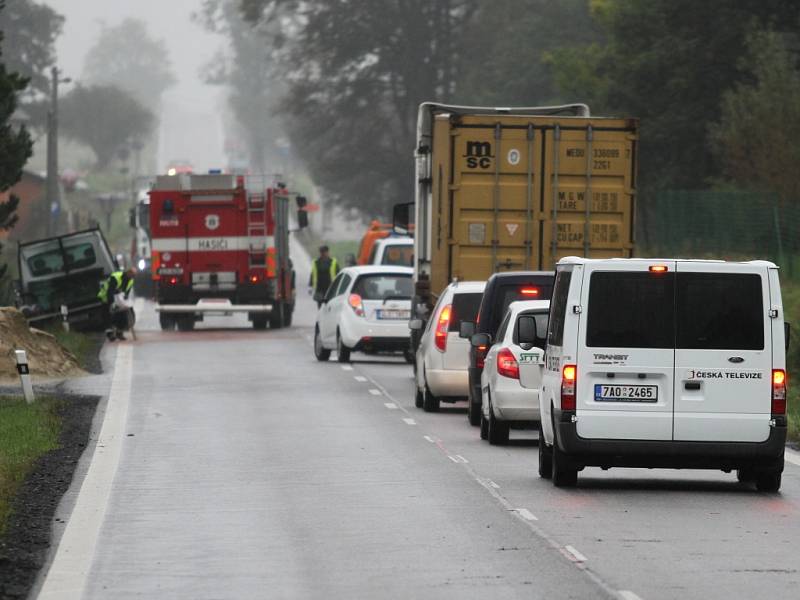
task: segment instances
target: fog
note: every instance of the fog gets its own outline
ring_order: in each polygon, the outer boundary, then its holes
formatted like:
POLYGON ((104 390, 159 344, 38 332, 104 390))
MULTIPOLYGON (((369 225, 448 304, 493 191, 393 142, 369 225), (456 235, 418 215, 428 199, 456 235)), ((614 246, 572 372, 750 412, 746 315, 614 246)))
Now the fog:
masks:
POLYGON ((175 159, 189 159, 197 170, 224 167, 222 130, 219 116, 220 108, 224 103, 222 89, 204 84, 201 73, 225 41, 207 32, 191 19, 191 14, 200 8, 203 0, 43 0, 66 18, 63 32, 57 41, 58 65, 66 76, 77 80, 81 78, 85 56, 95 41, 102 24, 114 25, 126 17, 135 17, 145 21, 152 36, 164 39, 169 49, 169 57, 178 83, 165 93, 160 118, 159 147, 156 159, 159 170, 164 170, 168 162, 175 159))

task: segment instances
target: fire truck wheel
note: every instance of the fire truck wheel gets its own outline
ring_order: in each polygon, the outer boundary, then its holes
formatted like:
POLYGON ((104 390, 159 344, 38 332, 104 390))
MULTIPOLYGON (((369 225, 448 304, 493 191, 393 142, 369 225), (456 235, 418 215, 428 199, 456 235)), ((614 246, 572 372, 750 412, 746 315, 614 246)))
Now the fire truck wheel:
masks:
POLYGON ((325 362, 330 358, 331 350, 327 349, 323 347, 318 327, 315 329, 314 346, 314 350, 315 356, 318 361, 325 362))
POLYGON ((346 346, 342 341, 340 337, 337 332, 337 352, 338 362, 343 363, 350 362, 351 349, 346 346))
POLYGON ((186 316, 181 316, 176 318, 177 327, 179 331, 185 332, 192 331, 194 328, 195 323, 193 315, 186 316))
POLYGON ((292 325, 292 322, 294 307, 293 305, 286 305, 284 312, 284 326, 288 327, 292 325))
POLYGON ((282 303, 278 303, 273 305, 273 309, 269 317, 269 323, 271 329, 278 329, 282 327, 284 323, 284 308, 282 303))
POLYGON ((160 326, 163 331, 172 331, 175 327, 175 319, 171 315, 160 313, 159 316, 159 320, 160 326))
POLYGON ((252 319, 253 328, 257 330, 262 330, 267 329, 268 319, 265 315, 255 314, 252 319))

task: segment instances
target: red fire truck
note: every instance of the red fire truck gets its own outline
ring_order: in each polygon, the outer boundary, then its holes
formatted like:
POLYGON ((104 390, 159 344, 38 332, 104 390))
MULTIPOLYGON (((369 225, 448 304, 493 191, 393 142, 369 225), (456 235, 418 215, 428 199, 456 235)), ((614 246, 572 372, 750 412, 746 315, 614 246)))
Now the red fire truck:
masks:
POLYGON ((290 325, 294 308, 294 275, 289 255, 289 224, 290 198, 295 197, 298 209, 297 222, 300 228, 307 226, 306 198, 289 193, 282 184, 265 185, 263 179, 221 174, 198 175, 178 174, 158 177, 150 193, 150 222, 152 241, 152 271, 155 284, 157 305, 162 329, 188 331, 207 314, 247 313, 255 329, 278 328, 290 325))

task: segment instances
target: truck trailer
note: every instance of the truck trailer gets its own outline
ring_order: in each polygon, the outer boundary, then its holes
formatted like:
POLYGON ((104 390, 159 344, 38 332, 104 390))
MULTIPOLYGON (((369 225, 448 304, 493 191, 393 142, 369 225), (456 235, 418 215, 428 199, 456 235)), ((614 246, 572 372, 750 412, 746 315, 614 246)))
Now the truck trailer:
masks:
POLYGON ((294 196, 298 205, 297 220, 299 228, 307 225, 307 215, 304 210, 305 198, 292 194, 281 184, 265 185, 264 178, 216 174, 202 175, 179 174, 158 177, 150 193, 150 227, 152 247, 152 269, 161 329, 189 331, 208 314, 246 313, 255 329, 278 328, 291 324, 295 298, 294 273, 289 255, 290 199, 294 196))

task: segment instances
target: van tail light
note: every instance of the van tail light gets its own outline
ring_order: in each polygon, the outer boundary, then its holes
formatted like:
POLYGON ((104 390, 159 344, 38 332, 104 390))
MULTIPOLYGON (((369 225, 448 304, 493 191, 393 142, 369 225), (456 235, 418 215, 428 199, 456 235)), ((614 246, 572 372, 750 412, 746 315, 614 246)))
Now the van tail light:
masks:
POLYGON ((573 364, 568 364, 563 367, 562 373, 561 394, 561 409, 572 411, 576 410, 576 395, 577 373, 577 367, 573 364))
POLYGON ((362 317, 365 315, 363 306, 362 297, 358 294, 351 294, 349 297, 349 304, 357 316, 362 317))
POLYGON ((773 369, 772 374, 772 389, 771 412, 773 416, 782 416, 786 414, 786 400, 787 396, 786 381, 786 372, 782 369, 773 369))
POLYGON ((434 339, 436 348, 442 352, 446 351, 448 331, 452 310, 452 305, 449 304, 443 307, 439 314, 436 326, 434 339))
POLYGON ((485 358, 488 352, 488 347, 483 345, 475 347, 476 363, 476 368, 483 369, 485 365, 485 358))
POLYGON ((519 379, 520 377, 518 362, 512 352, 507 348, 503 348, 497 355, 497 368, 498 374, 511 379, 519 379))

